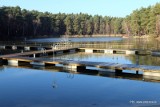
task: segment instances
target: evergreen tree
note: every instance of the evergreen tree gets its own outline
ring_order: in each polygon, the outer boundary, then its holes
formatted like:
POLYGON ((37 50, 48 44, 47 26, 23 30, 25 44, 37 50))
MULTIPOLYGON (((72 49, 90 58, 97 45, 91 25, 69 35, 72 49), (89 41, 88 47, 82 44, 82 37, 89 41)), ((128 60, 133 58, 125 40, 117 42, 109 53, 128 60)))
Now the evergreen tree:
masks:
POLYGON ((107 35, 114 34, 120 34, 135 35, 155 35, 159 36, 160 34, 160 3, 155 4, 155 5, 144 8, 143 7, 134 11, 129 15, 124 18, 112 17, 107 16, 103 17, 98 15, 93 16, 86 14, 81 13, 79 14, 66 14, 62 13, 54 14, 47 12, 39 12, 34 10, 30 11, 25 9, 22 10, 19 6, 13 7, 0 7, 0 34, 1 40, 14 40, 26 38, 35 37, 35 38, 40 36, 49 35, 54 37, 56 35, 66 35, 64 34, 71 35, 90 35, 103 34, 107 35))
POLYGON ((70 15, 66 17, 65 21, 66 29, 66 33, 64 34, 71 35, 72 35, 74 31, 73 30, 73 22, 72 15, 70 15))

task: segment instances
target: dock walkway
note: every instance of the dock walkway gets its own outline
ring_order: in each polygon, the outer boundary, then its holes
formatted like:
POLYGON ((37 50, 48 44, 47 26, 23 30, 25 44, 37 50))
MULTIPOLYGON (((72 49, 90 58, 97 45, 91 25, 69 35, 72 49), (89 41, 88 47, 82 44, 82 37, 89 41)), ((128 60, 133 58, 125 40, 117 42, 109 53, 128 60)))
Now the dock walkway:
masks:
POLYGON ((60 49, 54 50, 56 49, 52 50, 54 49, 46 50, 32 51, 28 52, 20 53, 13 54, 3 55, 0 56, 0 58, 6 59, 4 58, 10 58, 18 56, 26 56, 36 54, 49 53, 54 52, 65 51, 70 50, 74 50, 75 49, 75 50, 79 48, 68 48, 70 49, 60 49))
MULTIPOLYGON (((135 70, 137 74, 139 70, 140 71, 147 71, 159 73, 160 72, 160 66, 141 65, 131 64, 121 64, 117 63, 103 62, 98 62, 86 61, 70 60, 64 59, 46 58, 36 57, 36 55, 41 54, 47 53, 48 54, 52 55, 56 53, 57 54, 62 54, 66 52, 76 52, 74 51, 81 49, 85 49, 83 48, 77 48, 73 47, 75 48, 64 49, 54 50, 53 49, 47 50, 34 51, 28 52, 20 53, 5 55, 0 56, 0 61, 2 66, 4 64, 2 64, 4 61, 8 63, 8 65, 14 65, 19 66, 21 62, 22 63, 28 63, 31 65, 36 65, 41 66, 52 65, 61 64, 65 66, 70 66, 68 67, 74 68, 79 71, 80 70, 85 70, 87 66, 88 67, 93 67, 107 69, 112 69, 116 71, 114 72, 118 72, 120 73, 124 70, 135 70)), ((131 54, 135 54, 137 50, 127 50, 126 53, 131 54)), ((94 49, 86 49, 85 51, 90 53, 94 51, 94 49)), ((110 50, 103 50, 107 53, 111 53, 110 50)), ((112 52, 115 50, 111 50, 112 52)), ((123 51, 125 51, 124 49, 123 51)))
POLYGON ((100 62, 84 61, 73 60, 63 59, 47 58, 40 58, 26 57, 17 56, 13 57, 5 58, 9 61, 12 60, 12 61, 14 60, 20 62, 29 62, 31 64, 39 65, 41 64, 43 66, 50 64, 48 65, 54 65, 59 64, 66 65, 70 66, 74 68, 83 67, 93 67, 107 69, 112 69, 116 71, 121 71, 122 73, 122 70, 130 70, 141 71, 145 71, 160 72, 160 66, 156 66, 144 65, 128 64, 111 63, 109 62, 100 62))

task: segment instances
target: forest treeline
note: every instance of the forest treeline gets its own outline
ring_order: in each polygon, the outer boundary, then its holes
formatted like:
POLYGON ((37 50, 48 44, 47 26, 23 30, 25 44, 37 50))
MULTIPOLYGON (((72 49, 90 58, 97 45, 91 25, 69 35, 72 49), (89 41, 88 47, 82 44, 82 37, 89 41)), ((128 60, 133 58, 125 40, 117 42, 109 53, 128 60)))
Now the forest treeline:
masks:
POLYGON ((160 34, 160 3, 155 4, 157 5, 146 7, 148 8, 141 8, 134 11, 129 15, 123 18, 119 17, 102 16, 98 15, 94 15, 94 16, 86 14, 81 13, 77 14, 69 14, 61 13, 55 14, 47 12, 39 12, 34 10, 30 11, 25 9, 21 9, 19 6, 13 7, 5 7, 7 6, 0 7, 0 36, 1 40, 11 40, 16 39, 31 38, 35 38, 40 36, 42 37, 46 35, 51 35, 49 36, 53 37, 57 35, 99 35, 122 34, 132 36, 151 35, 155 35, 159 36, 160 34))

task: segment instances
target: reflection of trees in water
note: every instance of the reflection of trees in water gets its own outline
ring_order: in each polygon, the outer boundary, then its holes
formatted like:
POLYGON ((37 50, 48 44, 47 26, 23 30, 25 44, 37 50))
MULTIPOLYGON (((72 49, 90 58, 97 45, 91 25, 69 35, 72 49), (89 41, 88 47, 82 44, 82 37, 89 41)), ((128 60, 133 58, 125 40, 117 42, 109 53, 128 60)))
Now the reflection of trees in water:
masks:
POLYGON ((66 59, 75 59, 80 60, 86 58, 86 59, 90 57, 89 53, 88 55, 86 55, 82 52, 79 53, 69 54, 68 54, 60 56, 57 56, 57 58, 66 59))
MULTIPOLYGON (((115 49, 143 49, 160 50, 160 48, 159 41, 154 39, 150 39, 144 38, 139 39, 129 38, 130 39, 125 39, 120 41, 104 42, 89 42, 81 43, 82 44, 80 46, 87 48, 99 48, 103 49, 101 48, 106 49, 104 48, 110 49, 108 48, 115 49)), ((73 43, 73 45, 77 45, 80 44, 80 43, 73 43)))
MULTIPOLYGON (((160 57, 154 57, 150 55, 141 56, 133 55, 128 55, 122 58, 125 58, 125 60, 130 60, 133 64, 148 65, 160 65, 160 57)), ((123 55, 115 55, 117 54, 111 55, 113 54, 109 55, 111 54, 96 53, 91 54, 82 52, 74 54, 70 55, 67 55, 65 56, 67 60, 67 58, 73 59, 77 59, 80 60, 84 59, 86 60, 93 57, 94 55, 94 58, 98 59, 99 58, 106 57, 104 56, 112 58, 114 60, 121 60, 120 57, 121 59, 123 55)))
POLYGON ((96 61, 100 62, 104 62, 108 61, 106 62, 116 63, 120 63, 121 60, 128 60, 128 58, 127 58, 122 54, 111 54, 97 53, 89 53, 82 52, 73 54, 69 55, 65 55, 65 57, 64 55, 65 59, 71 59, 80 61, 84 60, 82 61, 86 60, 84 61, 95 61, 96 63, 96 61))
POLYGON ((159 43, 160 42, 154 39, 140 38, 129 38, 127 39, 122 40, 118 41, 104 42, 75 42, 71 43, 74 45, 72 46, 78 47, 93 48, 102 48, 100 49, 104 48, 119 49, 158 49, 160 48, 159 43))
POLYGON ((97 59, 101 59, 102 57, 105 58, 105 57, 108 58, 113 59, 111 60, 118 61, 116 62, 117 64, 119 60, 120 61, 124 58, 126 60, 130 60, 133 64, 148 65, 160 65, 160 57, 154 57, 150 55, 141 56, 140 54, 140 56, 134 55, 126 55, 128 56, 124 55, 124 57, 121 53, 120 55, 116 54, 109 54, 99 53, 95 53, 89 54, 91 53, 78 52, 80 53, 76 53, 67 55, 63 55, 63 59, 67 59, 80 60, 86 60, 94 58, 97 59))
POLYGON ((158 40, 149 38, 150 39, 146 38, 139 38, 133 39, 133 37, 130 41, 130 39, 122 41, 122 42, 127 44, 128 43, 135 45, 133 46, 134 48, 132 49, 142 49, 155 50, 159 50, 160 48, 159 41, 158 40))
POLYGON ((96 58, 102 58, 100 57, 105 56, 105 54, 99 53, 95 53, 89 54, 91 53, 78 52, 80 53, 71 54, 62 56, 67 59, 78 59, 76 60, 88 59, 94 56, 96 58))
POLYGON ((138 60, 140 65, 158 65, 156 66, 160 65, 159 61, 160 63, 160 57, 154 57, 150 55, 142 56, 137 57, 136 55, 132 56, 132 55, 126 57, 132 61, 132 63, 136 64, 137 60, 138 60), (137 58, 138 58, 139 59, 137 59, 137 58))
POLYGON ((103 49, 124 49, 133 48, 133 44, 131 43, 126 44, 126 42, 87 42, 83 43, 82 45, 82 42, 80 46, 78 46, 80 43, 74 43, 72 44, 76 46, 77 45, 77 47, 94 48, 103 49))

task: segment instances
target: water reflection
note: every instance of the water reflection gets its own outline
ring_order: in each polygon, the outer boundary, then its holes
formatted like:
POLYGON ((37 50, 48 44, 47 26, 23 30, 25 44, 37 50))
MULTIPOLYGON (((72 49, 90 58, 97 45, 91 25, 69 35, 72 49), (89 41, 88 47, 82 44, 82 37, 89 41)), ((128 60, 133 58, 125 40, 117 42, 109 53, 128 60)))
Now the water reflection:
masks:
MULTIPOLYGON (((67 70, 66 68, 62 67, 49 66, 44 68, 40 67, 37 66, 37 67, 20 66, 18 67, 17 68, 17 72, 21 72, 26 71, 22 68, 32 69, 47 70, 47 71, 56 72, 62 72, 66 73, 66 78, 70 79, 74 79, 75 78, 75 74, 79 74, 88 75, 104 77, 115 78, 127 79, 132 80, 144 81, 151 82, 160 82, 160 78, 157 76, 156 76, 143 75, 143 73, 139 73, 137 75, 135 71, 131 72, 129 71, 131 70, 125 70, 121 73, 117 73, 113 71, 115 70, 107 69, 109 70, 105 69, 100 69, 96 70, 97 68, 91 70, 89 69, 84 70, 86 71, 82 71, 76 72, 78 71, 73 71, 70 69, 67 70)), ((55 74, 52 76, 54 77, 52 85, 53 88, 57 88, 58 87, 57 83, 57 79, 55 74)), ((4 72, 6 67, 8 68, 6 69, 11 68, 11 69, 14 67, 5 66, 7 67, 3 66, 5 67, 1 67, 2 71, 4 72)), ((6 71, 8 72, 7 69, 6 71)))
MULTIPOLYGON (((91 69, 87 69, 82 71, 76 71, 69 68, 68 69, 65 67, 48 66, 44 68, 40 67, 38 69, 38 65, 36 68, 34 67, 19 66, 18 68, 19 70, 17 71, 23 71, 23 68, 39 70, 46 70, 52 72, 61 72, 65 73, 66 77, 66 78, 70 79, 74 79, 75 77, 75 75, 80 74, 94 76, 105 77, 112 78, 116 78, 132 80, 142 81, 151 82, 160 82, 160 80, 159 76, 145 75, 144 76, 142 71, 138 71, 140 72, 138 73, 135 72, 137 71, 125 70, 121 73, 116 73, 114 70, 110 69, 99 69, 95 68, 91 69)), ((59 87, 58 86, 57 83, 57 79, 55 73, 53 76, 54 78, 52 83, 52 87, 55 88, 59 87)), ((160 76, 160 73, 159 74, 160 76)))
MULTIPOLYGON (((136 71, 126 71, 122 73, 115 73, 114 71, 110 70, 97 69, 80 71, 81 72, 72 71, 72 69, 67 70, 62 67, 57 67, 51 66, 43 67, 33 66, 35 67, 27 66, 20 66, 16 68, 14 67, 2 66, 0 69, 0 97, 0 107, 67 107, 65 106, 72 107, 111 107, 148 106, 159 105, 160 99, 159 100, 160 92, 159 94, 160 86, 160 78, 155 76, 144 76, 143 73, 136 74, 136 71), (141 101, 148 100, 158 102, 155 104, 131 104, 130 101, 137 101, 141 101)), ((111 55, 109 54, 104 54, 98 53, 88 54, 82 52, 73 54, 61 56, 57 56, 57 58, 89 61, 104 62, 120 63, 127 64, 133 64, 156 65, 160 65, 159 63, 160 59, 156 57, 153 57, 149 55, 145 56, 128 55, 116 54, 111 55)), ((150 47, 150 43, 144 47, 141 47, 145 49, 148 46, 150 47)), ((140 44, 136 46, 140 48, 140 44)))
POLYGON ((69 72, 67 75, 67 78, 72 79, 74 78, 74 73, 69 72))
POLYGON ((155 65, 160 66, 160 57, 157 57, 149 55, 133 55, 117 54, 110 54, 98 53, 94 53, 90 54, 90 53, 79 52, 79 53, 66 54, 57 56, 54 56, 54 58, 63 59, 68 59, 84 61, 88 61, 103 62, 119 63, 122 64, 130 64, 145 65, 155 65))
MULTIPOLYGON (((114 49, 133 49, 148 50, 160 50, 160 44, 159 46, 160 41, 159 41, 155 39, 148 39, 148 40, 144 38, 138 39, 130 38, 128 39, 124 39, 120 41, 116 41, 104 42, 87 42, 83 43, 82 47, 91 48, 102 48, 105 49, 103 48, 111 49, 109 48, 114 49)), ((73 43, 73 45, 76 45, 76 43, 73 43)))
MULTIPOLYGON (((81 38, 70 38, 68 39, 72 42, 94 42, 98 41, 102 42, 106 41, 104 42, 109 41, 119 41, 123 39, 120 37, 91 37, 93 38, 89 37, 84 37, 86 38, 83 37, 81 38)), ((62 38, 45 38, 41 39, 34 39, 28 41, 37 42, 61 42, 62 40, 62 38)))
MULTIPOLYGON (((160 62, 160 58, 151 56, 152 55, 134 55, 116 54, 110 54, 94 53, 92 54, 81 52, 77 53, 75 53, 63 55, 55 56, 57 58, 64 59, 68 59, 84 61, 107 62, 115 63, 128 64, 146 65, 160 65, 159 60, 160 62)), ((104 76, 105 73, 107 77, 112 74, 111 78, 112 77, 118 78, 125 78, 139 80, 144 81, 152 81, 159 82, 159 76, 155 77, 151 76, 147 76, 141 75, 144 73, 139 71, 139 74, 135 74, 138 72, 134 71, 131 71, 129 70, 122 74, 117 76, 117 74, 105 72, 104 74, 99 73, 99 71, 97 71, 102 69, 94 68, 92 70, 88 70, 80 72, 79 73, 81 73, 93 75, 100 75, 104 76)), ((71 78, 75 76, 71 74, 77 73, 74 69, 69 68, 68 66, 64 66, 63 70, 66 70, 72 73, 69 73, 68 77, 71 78)), ((62 69, 61 70, 62 72, 62 69)))
POLYGON ((53 75, 54 79, 53 80, 52 86, 53 88, 57 88, 58 86, 57 82, 56 77, 57 76, 53 75))
POLYGON ((160 62, 159 64, 160 61, 160 57, 156 57, 149 55, 142 56, 140 55, 141 56, 135 55, 137 56, 126 56, 131 62, 135 64, 138 63, 140 65, 151 65, 160 66, 160 62))
MULTIPOLYGON (((96 38, 70 38, 71 41, 69 42, 72 42, 72 46, 77 47, 94 48, 106 48, 111 49, 109 48, 116 49, 133 49, 150 50, 159 50, 160 48, 159 41, 155 39, 141 38, 132 38, 124 39, 117 37, 100 37, 96 38)), ((41 44, 42 44, 41 42, 47 42, 48 45, 49 43, 49 46, 53 44, 53 42, 55 43, 61 41, 61 38, 47 38, 45 39, 36 39, 29 41, 35 42, 39 42, 41 44)))
MULTIPOLYGON (((95 71, 77 72, 72 72, 64 70, 60 68, 58 73, 57 67, 55 68, 52 66, 45 69, 41 70, 25 67, 28 69, 22 68, 6 67, 6 71, 4 75, 0 75, 0 95, 4 97, 0 97, 0 106, 3 107, 25 107, 23 106, 30 107, 34 106, 57 107, 67 107, 65 106, 74 107, 94 107, 92 106, 99 107, 121 107, 136 106, 129 103, 130 100, 143 100, 145 99, 157 101, 159 105, 159 96, 160 96, 159 92, 160 88, 159 89, 160 84, 154 84, 151 82, 144 82, 142 74, 137 74, 139 75, 128 73, 116 74, 113 72, 95 71), (93 74, 89 72, 97 72, 97 74, 93 74), (122 101, 119 99, 123 97, 122 101), (137 81, 130 81, 135 80, 137 81)), ((145 106, 150 104, 141 104, 138 106, 145 106)))

